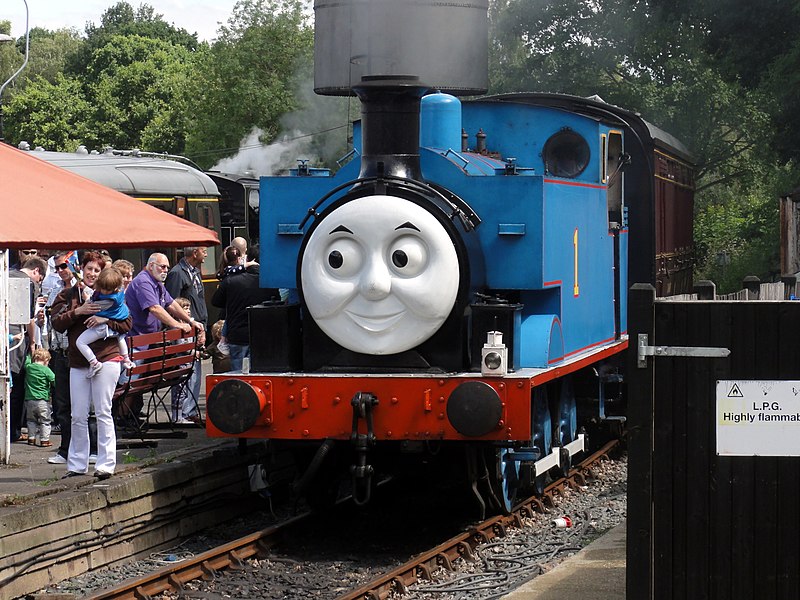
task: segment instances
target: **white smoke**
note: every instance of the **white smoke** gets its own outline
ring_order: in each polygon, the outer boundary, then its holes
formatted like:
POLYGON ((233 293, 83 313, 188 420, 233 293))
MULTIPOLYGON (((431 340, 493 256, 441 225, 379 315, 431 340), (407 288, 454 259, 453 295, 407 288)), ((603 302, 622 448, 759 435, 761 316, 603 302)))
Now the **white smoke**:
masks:
POLYGON ((254 177, 273 175, 287 169, 296 167, 299 159, 309 160, 311 164, 316 159, 310 155, 311 137, 297 130, 284 133, 281 139, 269 144, 263 144, 260 139, 263 132, 260 128, 254 127, 250 132, 240 143, 238 153, 231 157, 220 160, 211 170, 228 173, 242 173, 252 172, 254 177))
POLYGON ((313 90, 313 77, 301 69, 295 74, 292 87, 299 106, 297 110, 283 115, 280 119, 281 133, 273 143, 265 144, 260 140, 264 132, 255 125, 239 145, 239 151, 234 156, 220 160, 211 170, 241 174, 252 171, 254 176, 280 175, 283 170, 297 167, 298 160, 306 160, 308 165, 314 167, 327 166, 335 171, 338 159, 342 158, 350 148, 351 141, 348 136, 352 119, 358 114, 359 103, 348 98, 316 95, 313 90))

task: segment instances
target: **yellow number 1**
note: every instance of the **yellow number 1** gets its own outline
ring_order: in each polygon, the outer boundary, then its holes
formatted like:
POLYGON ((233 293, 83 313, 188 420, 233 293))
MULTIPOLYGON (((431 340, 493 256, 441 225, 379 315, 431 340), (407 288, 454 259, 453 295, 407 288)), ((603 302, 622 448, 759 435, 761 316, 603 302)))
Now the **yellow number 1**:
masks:
POLYGON ((579 296, 578 271, 578 228, 576 228, 574 232, 573 238, 574 256, 574 281, 573 294, 575 297, 579 296))

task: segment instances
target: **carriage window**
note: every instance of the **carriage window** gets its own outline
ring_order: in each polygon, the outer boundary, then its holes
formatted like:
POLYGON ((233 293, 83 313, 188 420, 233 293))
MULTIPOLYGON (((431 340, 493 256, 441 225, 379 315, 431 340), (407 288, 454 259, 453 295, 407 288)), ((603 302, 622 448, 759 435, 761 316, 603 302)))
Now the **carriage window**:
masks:
POLYGON ((623 168, 626 163, 626 156, 623 151, 622 132, 611 130, 608 135, 608 139, 603 157, 604 169, 606 176, 609 223, 622 224, 623 190, 623 168))
MULTIPOLYGON (((211 205, 207 203, 201 202, 197 204, 197 224, 212 230, 215 230, 216 225, 215 220, 215 214, 211 205)), ((208 254, 201 267, 201 273, 204 275, 209 275, 216 272, 217 264, 217 249, 214 245, 207 248, 208 254)))
POLYGON ((559 177, 574 178, 584 171, 588 164, 590 157, 589 145, 583 137, 569 129, 563 129, 550 137, 545 144, 543 154, 546 172, 559 177))

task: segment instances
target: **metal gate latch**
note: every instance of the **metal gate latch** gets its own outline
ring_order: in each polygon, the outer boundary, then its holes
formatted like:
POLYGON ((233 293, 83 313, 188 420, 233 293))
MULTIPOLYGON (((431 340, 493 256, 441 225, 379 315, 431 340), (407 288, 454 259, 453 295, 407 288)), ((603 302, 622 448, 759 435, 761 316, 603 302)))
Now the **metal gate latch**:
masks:
POLYGON ((637 362, 638 368, 647 368, 646 356, 664 356, 687 357, 726 357, 730 355, 730 350, 726 348, 714 347, 663 346, 648 346, 648 334, 638 334, 638 343, 637 362))

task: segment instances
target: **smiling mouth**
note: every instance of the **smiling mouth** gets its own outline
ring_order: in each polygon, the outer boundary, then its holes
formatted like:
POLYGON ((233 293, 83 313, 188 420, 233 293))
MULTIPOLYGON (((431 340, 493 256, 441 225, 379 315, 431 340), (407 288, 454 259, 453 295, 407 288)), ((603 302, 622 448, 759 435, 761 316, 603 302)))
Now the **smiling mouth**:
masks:
POLYGON ((404 312, 400 312, 389 315, 369 316, 359 315, 349 311, 344 312, 359 326, 364 329, 375 333, 387 330, 398 322, 404 314, 404 312))

